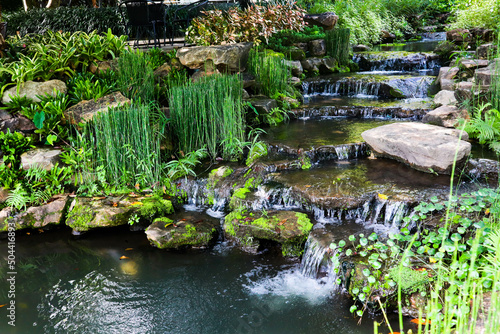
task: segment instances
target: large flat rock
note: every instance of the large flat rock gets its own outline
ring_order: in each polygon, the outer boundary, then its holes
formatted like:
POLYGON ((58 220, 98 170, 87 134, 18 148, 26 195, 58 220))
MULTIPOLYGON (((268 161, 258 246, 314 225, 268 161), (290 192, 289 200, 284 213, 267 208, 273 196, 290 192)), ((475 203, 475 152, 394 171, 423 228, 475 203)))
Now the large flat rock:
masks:
POLYGON ((450 174, 456 154, 457 166, 461 166, 469 155, 471 150, 471 144, 463 140, 468 140, 468 134, 455 129, 449 129, 427 124, 415 123, 395 123, 386 125, 363 132, 362 136, 377 157, 384 157, 394 159, 404 163, 418 170, 429 173, 450 174))
POLYGON ((181 64, 192 69, 203 69, 207 60, 211 60, 214 65, 222 72, 233 72, 242 71, 245 69, 249 54, 249 52, 253 45, 253 43, 236 43, 238 44, 233 44, 214 46, 205 46, 183 47, 177 51, 177 56, 180 60, 181 64))
POLYGON ((45 82, 41 82, 27 81, 19 85, 19 87, 16 86, 12 87, 5 91, 2 98, 2 103, 6 104, 12 101, 12 97, 16 96, 23 97, 23 96, 35 102, 41 102, 37 95, 43 96, 47 94, 55 97, 59 93, 66 94, 67 89, 66 85, 63 81, 54 79, 45 82))

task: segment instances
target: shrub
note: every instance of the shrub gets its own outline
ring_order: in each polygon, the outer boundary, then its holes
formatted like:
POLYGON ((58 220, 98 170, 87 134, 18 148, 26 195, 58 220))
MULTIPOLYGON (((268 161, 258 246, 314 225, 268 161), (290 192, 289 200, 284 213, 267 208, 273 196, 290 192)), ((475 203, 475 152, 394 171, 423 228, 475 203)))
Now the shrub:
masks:
POLYGON ((232 8, 226 11, 216 10, 212 10, 204 12, 204 16, 195 18, 188 29, 186 35, 187 42, 194 43, 198 45, 215 45, 225 43, 254 42, 258 44, 267 40, 275 32, 286 29, 297 31, 301 30, 304 25, 303 17, 304 11, 297 7, 277 5, 271 5, 267 7, 255 5, 243 10, 236 8, 232 8))
POLYGON ((285 63, 282 55, 277 53, 273 53, 259 52, 255 50, 252 50, 248 62, 249 71, 255 75, 256 79, 260 84, 259 88, 260 93, 275 99, 279 97, 279 94, 293 93, 290 88, 289 81, 291 74, 290 70, 285 63))
POLYGON ((274 51, 283 53, 287 53, 290 49, 290 47, 297 43, 306 43, 312 40, 325 38, 325 34, 323 28, 315 26, 306 26, 300 31, 288 30, 288 29, 279 31, 270 36, 267 43, 265 43, 265 47, 274 51))
POLYGON ((456 12, 456 22, 452 23, 452 28, 468 28, 479 27, 497 29, 500 18, 500 8, 497 0, 477 0, 467 2, 461 1, 458 6, 459 8, 456 12))
POLYGON ((325 42, 328 55, 334 58, 338 61, 339 65, 346 65, 350 62, 349 52, 350 30, 345 28, 343 29, 337 29, 331 30, 326 32, 325 42))
POLYGON ((194 83, 188 83, 184 86, 170 88, 169 102, 171 115, 172 128, 178 140, 180 149, 184 152, 191 152, 206 147, 208 153, 214 160, 220 152, 223 158, 229 160, 234 159, 238 148, 242 148, 244 143, 245 125, 241 93, 242 85, 238 76, 215 76, 205 77, 194 83))
POLYGON ((78 31, 88 33, 95 31, 103 33, 110 29, 114 35, 122 35, 125 33, 117 7, 96 8, 76 7, 59 7, 55 9, 32 9, 27 12, 23 10, 18 11, 5 15, 5 18, 8 23, 8 35, 15 35, 17 31, 23 36, 30 33, 39 34, 43 34, 50 30, 68 32, 76 32, 78 31))

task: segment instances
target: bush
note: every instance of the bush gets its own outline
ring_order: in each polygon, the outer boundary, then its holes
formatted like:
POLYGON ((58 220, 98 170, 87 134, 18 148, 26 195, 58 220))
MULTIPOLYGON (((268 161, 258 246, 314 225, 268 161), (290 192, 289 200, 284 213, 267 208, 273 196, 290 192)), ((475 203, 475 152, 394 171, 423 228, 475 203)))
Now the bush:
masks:
POLYGON ((350 29, 332 29, 334 30, 327 31, 325 39, 326 48, 328 55, 336 59, 341 66, 348 65, 350 60, 349 53, 350 29))
POLYGON ((149 54, 139 51, 125 52, 118 60, 117 81, 120 91, 126 96, 131 99, 141 99, 141 101, 148 103, 154 99, 155 91, 155 86, 151 58, 149 54))
POLYGON ((290 47, 297 43, 306 43, 313 40, 317 39, 321 39, 325 38, 325 34, 323 28, 315 26, 306 26, 300 31, 286 30, 282 30, 277 32, 270 36, 267 43, 265 43, 265 47, 274 51, 284 53, 288 53, 290 47))
POLYGON ((494 29, 498 29, 498 23, 500 20, 500 6, 497 0, 475 0, 477 1, 461 2, 458 7, 460 8, 456 11, 456 22, 452 23, 452 28, 469 28, 478 27, 494 29))
POLYGON ((260 84, 259 89, 260 93, 275 99, 279 98, 280 94, 293 93, 288 82, 291 77, 291 71, 285 63, 282 54, 272 53, 258 52, 252 49, 248 63, 249 70, 256 78, 256 79, 260 84))
POLYGON ((256 5, 243 10, 236 8, 232 8, 226 11, 216 10, 212 10, 204 12, 204 16, 195 18, 188 29, 186 35, 187 42, 194 43, 198 45, 217 45, 223 43, 254 42, 258 44, 267 40, 275 32, 286 29, 297 31, 302 30, 304 25, 303 17, 304 11, 298 7, 294 7, 278 5, 273 5, 266 7, 256 5))
POLYGON ((4 18, 8 23, 7 31, 8 35, 15 35, 17 31, 23 36, 30 33, 43 34, 50 30, 68 32, 75 32, 79 31, 89 33, 95 31, 103 33, 110 29, 114 35, 123 35, 125 32, 119 12, 117 7, 94 8, 76 7, 59 7, 55 9, 32 9, 27 12, 23 10, 11 13, 4 16, 4 18))

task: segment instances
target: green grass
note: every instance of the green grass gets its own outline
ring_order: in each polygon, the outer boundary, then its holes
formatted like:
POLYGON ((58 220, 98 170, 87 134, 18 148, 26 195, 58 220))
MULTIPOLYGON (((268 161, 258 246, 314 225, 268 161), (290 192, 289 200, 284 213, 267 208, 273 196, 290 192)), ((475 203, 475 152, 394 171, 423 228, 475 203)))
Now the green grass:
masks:
POLYGON ((205 147, 210 157, 214 159, 220 154, 224 159, 231 160, 237 156, 244 146, 245 132, 245 122, 242 104, 242 85, 239 77, 227 75, 220 76, 216 75, 203 78, 195 82, 188 82, 185 86, 171 87, 169 101, 171 116, 172 128, 178 140, 179 149, 185 153, 195 151, 205 147))
POLYGON ((140 99, 143 102, 148 103, 154 100, 155 94, 155 87, 153 71, 153 64, 149 55, 138 50, 139 51, 124 52, 118 60, 117 81, 119 90, 128 98, 136 100, 140 99))
POLYGON ((283 55, 278 53, 261 52, 252 49, 250 55, 248 63, 249 70, 256 78, 256 79, 260 84, 259 92, 272 98, 277 98, 281 95, 286 95, 286 93, 290 91, 289 80, 291 77, 291 71, 285 63, 283 55))

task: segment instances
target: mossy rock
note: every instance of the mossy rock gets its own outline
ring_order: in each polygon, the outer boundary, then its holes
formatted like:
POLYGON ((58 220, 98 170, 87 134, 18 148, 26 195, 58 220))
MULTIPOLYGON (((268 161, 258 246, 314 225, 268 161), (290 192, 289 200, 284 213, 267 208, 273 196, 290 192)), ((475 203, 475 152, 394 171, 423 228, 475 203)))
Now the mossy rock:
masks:
POLYGON ((218 233, 218 222, 205 219, 189 219, 173 220, 167 217, 156 218, 153 224, 146 229, 146 234, 148 239, 152 245, 158 248, 163 249, 201 248, 206 248, 213 244, 217 237, 218 233))
POLYGON ((220 180, 221 180, 231 175, 234 171, 233 169, 227 166, 221 166, 221 167, 214 169, 209 173, 208 182, 207 186, 210 188, 214 188, 220 180))
POLYGON ((66 221, 66 225, 78 232, 84 232, 94 228, 105 227, 113 227, 127 224, 132 216, 136 215, 144 221, 152 222, 154 218, 168 214, 173 213, 173 206, 171 201, 156 197, 118 197, 92 198, 76 197, 70 205, 66 221))
POLYGON ((234 211, 225 217, 224 230, 226 236, 244 247, 250 245, 254 246, 260 240, 268 240, 277 242, 282 245, 282 252, 284 256, 300 256, 303 251, 303 246, 311 230, 313 225, 306 214, 292 211, 274 211, 263 214, 263 212, 249 212, 244 210, 242 211, 234 211))

